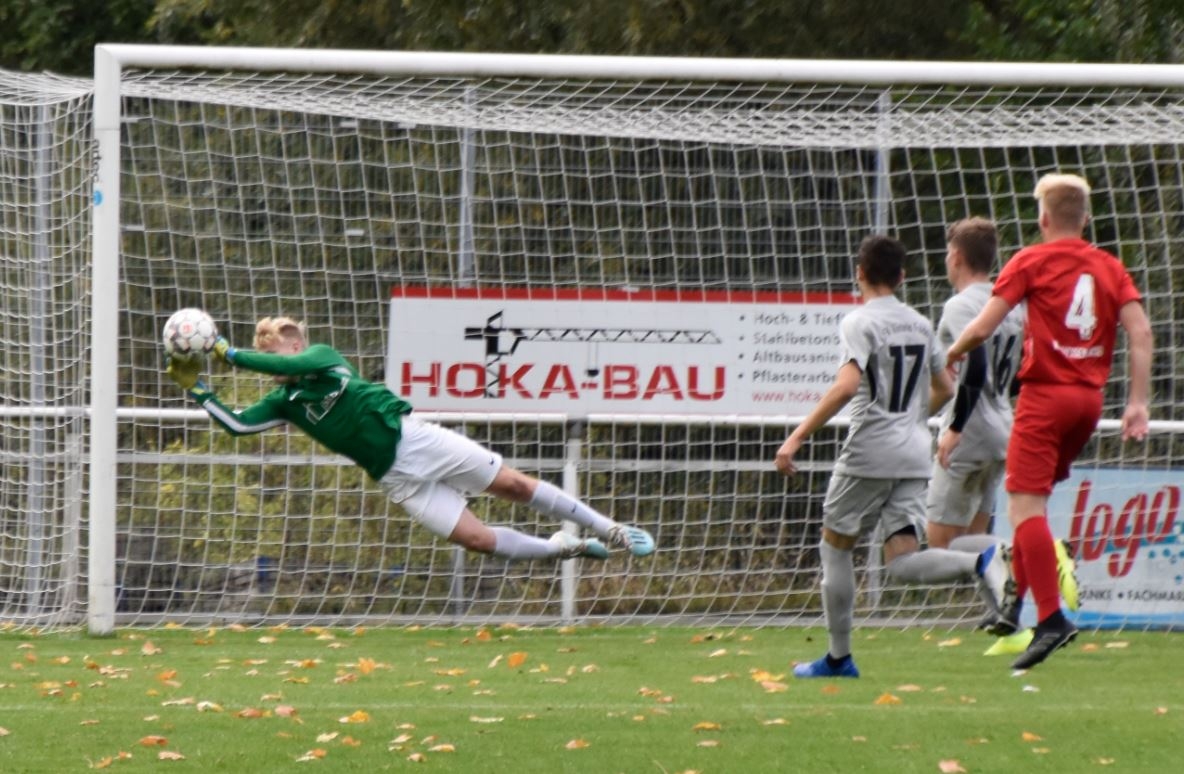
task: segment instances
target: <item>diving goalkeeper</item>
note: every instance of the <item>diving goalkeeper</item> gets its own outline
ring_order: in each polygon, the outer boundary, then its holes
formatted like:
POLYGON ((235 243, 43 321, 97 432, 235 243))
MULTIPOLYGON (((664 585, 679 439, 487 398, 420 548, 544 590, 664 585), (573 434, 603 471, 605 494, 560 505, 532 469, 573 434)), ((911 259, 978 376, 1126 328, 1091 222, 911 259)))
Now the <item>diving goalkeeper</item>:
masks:
POLYGON ((274 376, 277 387, 240 412, 226 408, 200 378, 201 359, 171 359, 166 372, 228 432, 236 436, 257 433, 289 422, 326 447, 353 460, 417 521, 434 534, 470 550, 514 560, 561 559, 580 557, 607 559, 609 546, 626 549, 636 556, 650 555, 655 548, 651 534, 640 528, 616 523, 553 485, 504 465, 501 455, 460 434, 414 417, 411 405, 380 384, 367 381, 332 346, 308 343, 304 324, 287 317, 261 319, 256 326, 253 351, 235 350, 224 337, 217 340, 212 354, 231 366, 274 376), (488 527, 467 508, 467 500, 480 492, 526 506, 555 520, 569 520, 592 531, 598 538, 581 538, 560 530, 546 540, 508 527, 488 527))

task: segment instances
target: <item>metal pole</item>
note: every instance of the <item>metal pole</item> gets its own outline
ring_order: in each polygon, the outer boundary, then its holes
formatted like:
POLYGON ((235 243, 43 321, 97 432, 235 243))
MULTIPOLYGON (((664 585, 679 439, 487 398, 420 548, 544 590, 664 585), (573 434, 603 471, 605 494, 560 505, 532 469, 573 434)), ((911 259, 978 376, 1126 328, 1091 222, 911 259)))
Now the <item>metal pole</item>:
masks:
MULTIPOLYGON (((562 489, 575 499, 580 499, 579 474, 579 467, 582 457, 584 442, 584 423, 575 422, 568 425, 568 436, 566 441, 562 479, 562 489)), ((576 619, 576 599, 578 580, 575 559, 569 559, 561 562, 561 617, 566 624, 576 619)), ((572 521, 564 521, 562 529, 569 534, 578 535, 580 527, 572 521)))

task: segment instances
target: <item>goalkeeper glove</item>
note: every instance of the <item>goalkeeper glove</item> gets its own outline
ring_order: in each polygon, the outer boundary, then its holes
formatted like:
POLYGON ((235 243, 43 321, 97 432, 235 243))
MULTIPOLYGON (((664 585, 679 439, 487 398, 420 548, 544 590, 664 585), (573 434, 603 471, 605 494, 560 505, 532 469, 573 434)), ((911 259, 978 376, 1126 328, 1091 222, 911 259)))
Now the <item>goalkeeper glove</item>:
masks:
POLYGON ((199 383, 199 376, 201 365, 200 358, 192 356, 190 357, 169 357, 166 362, 166 373, 178 386, 187 391, 193 390, 199 383))
POLYGON ((233 365, 236 350, 225 337, 220 336, 216 339, 212 349, 213 355, 229 365, 233 365))

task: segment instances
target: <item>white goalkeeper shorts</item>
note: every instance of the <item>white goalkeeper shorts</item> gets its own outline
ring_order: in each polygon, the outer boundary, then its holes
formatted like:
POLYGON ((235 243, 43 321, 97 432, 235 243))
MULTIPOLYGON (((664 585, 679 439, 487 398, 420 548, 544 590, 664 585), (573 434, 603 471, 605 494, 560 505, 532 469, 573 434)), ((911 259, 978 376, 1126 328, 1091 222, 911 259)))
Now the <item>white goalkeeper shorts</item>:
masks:
POLYGON ((409 415, 403 418, 401 439, 397 447, 395 463, 378 483, 392 501, 402 506, 415 520, 437 536, 447 538, 451 535, 467 505, 468 499, 485 491, 492 483, 503 463, 501 455, 458 433, 435 424, 421 421, 409 415))

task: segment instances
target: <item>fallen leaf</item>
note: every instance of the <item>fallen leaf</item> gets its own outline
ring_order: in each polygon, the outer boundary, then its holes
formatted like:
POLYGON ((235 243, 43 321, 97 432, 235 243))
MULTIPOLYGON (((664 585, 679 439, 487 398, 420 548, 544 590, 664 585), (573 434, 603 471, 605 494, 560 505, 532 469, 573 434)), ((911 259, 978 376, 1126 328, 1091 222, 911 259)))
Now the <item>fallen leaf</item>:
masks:
POLYGON ((896 690, 900 692, 918 692, 923 690, 923 688, 917 685, 911 684, 906 684, 904 685, 897 686, 896 690))
POLYGON ((455 752, 455 746, 451 744, 439 744, 429 748, 428 752, 455 752))
POLYGON ((507 658, 507 665, 512 668, 517 668, 527 661, 528 657, 528 654, 524 652, 512 652, 507 658))
POLYGON ((144 645, 140 649, 142 654, 148 656, 156 655, 161 653, 162 649, 156 646, 150 641, 145 641, 144 645))
POLYGON ((421 753, 418 752, 410 754, 407 758, 408 761, 416 763, 421 763, 427 760, 426 756, 421 753))
POLYGON ((828 684, 823 686, 820 690, 821 693, 825 695, 835 695, 839 694, 841 690, 839 686, 832 684, 828 684))
POLYGON ((760 687, 767 693, 778 693, 788 691, 788 684, 771 680, 767 680, 760 683, 760 687))
POLYGON ((590 746, 589 742, 583 739, 578 738, 568 741, 565 745, 565 749, 572 750, 584 749, 590 746))
POLYGON ((1155 715, 1165 715, 1169 712, 1167 707, 1160 706, 1155 709, 1155 715))
POLYGON ((943 760, 939 761, 939 771, 945 774, 964 774, 967 770, 956 760, 951 759, 949 760, 943 760))
POLYGON ((185 756, 180 753, 173 751, 160 751, 157 756, 158 760, 167 761, 174 761, 185 760, 185 756))
POLYGON ((762 721, 762 725, 767 726, 781 726, 788 725, 789 721, 783 718, 775 718, 769 719, 762 721))
POLYGON ((956 637, 938 642, 938 648, 953 647, 960 646, 962 642, 961 638, 956 637))
POLYGON ((707 740, 702 740, 696 744, 697 747, 712 748, 720 746, 720 741, 712 739, 707 740))
POLYGON ((1105 645, 1106 649, 1124 649, 1129 647, 1129 642, 1125 641, 1118 641, 1114 642, 1110 642, 1105 645))
POLYGON ((1099 765, 1110 765, 1114 764, 1116 759, 1112 758, 1103 757, 1095 758, 1095 762, 1099 765))
POLYGON ((319 734, 316 738, 316 742, 321 743, 326 743, 332 741, 338 737, 339 733, 337 732, 327 732, 319 734))
POLYGON ((897 705, 902 704, 902 700, 898 697, 890 693, 884 693, 877 698, 873 703, 877 705, 897 705))
POLYGON ((147 747, 160 746, 167 746, 168 742, 167 737, 152 735, 141 737, 137 744, 147 747))
POLYGON ((1043 737, 1037 734, 1027 731, 1023 731, 1021 737, 1023 742, 1028 742, 1043 741, 1043 737))
POLYGON ((339 722, 345 724, 349 724, 366 723, 370 721, 371 717, 365 710, 357 710, 346 717, 339 718, 339 722))
POLYGON ((303 755, 295 759, 298 762, 305 762, 323 759, 327 756, 327 751, 323 749, 317 748, 308 751, 303 755))
POLYGON ((470 716, 470 722, 481 724, 486 724, 499 723, 504 721, 504 717, 490 717, 470 716))
POLYGON ((714 731, 721 730, 722 726, 718 723, 714 722, 703 721, 695 724, 691 729, 695 731, 714 731))
POLYGON ((296 708, 290 705, 277 705, 274 710, 275 715, 278 717, 295 717, 298 712, 296 708))

